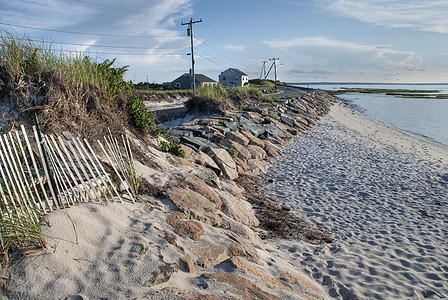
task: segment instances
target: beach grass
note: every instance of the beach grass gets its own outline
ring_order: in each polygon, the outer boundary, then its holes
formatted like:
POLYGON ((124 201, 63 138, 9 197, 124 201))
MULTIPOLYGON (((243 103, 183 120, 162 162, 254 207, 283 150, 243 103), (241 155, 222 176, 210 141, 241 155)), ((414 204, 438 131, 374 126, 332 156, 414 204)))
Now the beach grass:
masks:
POLYGON ((7 200, 2 204, 0 229, 1 233, 1 254, 3 262, 8 261, 11 250, 27 249, 32 248, 45 248, 47 244, 46 243, 40 225, 40 219, 42 218, 42 214, 37 206, 29 207, 13 205, 7 195, 3 194, 7 200))

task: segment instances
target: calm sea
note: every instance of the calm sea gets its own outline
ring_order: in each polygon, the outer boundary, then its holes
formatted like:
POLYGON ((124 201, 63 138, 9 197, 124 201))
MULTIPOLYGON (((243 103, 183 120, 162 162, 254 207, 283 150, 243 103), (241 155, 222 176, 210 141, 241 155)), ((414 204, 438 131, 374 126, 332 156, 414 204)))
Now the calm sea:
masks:
MULTIPOLYGON (((356 110, 373 120, 380 122, 411 134, 438 144, 448 148, 448 99, 401 98, 394 96, 379 94, 348 93, 337 96, 348 101, 356 110)), ((311 84, 305 83, 303 84, 291 84, 296 86, 327 90, 332 91, 336 91, 342 88, 360 88, 393 89, 428 90, 436 90, 443 94, 448 94, 448 84, 352 84, 328 83, 311 84)))

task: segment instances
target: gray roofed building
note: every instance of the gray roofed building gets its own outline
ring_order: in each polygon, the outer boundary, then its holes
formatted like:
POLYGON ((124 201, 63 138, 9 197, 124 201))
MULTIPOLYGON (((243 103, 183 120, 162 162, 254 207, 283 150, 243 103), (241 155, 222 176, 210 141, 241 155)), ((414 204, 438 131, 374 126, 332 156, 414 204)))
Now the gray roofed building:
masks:
MULTIPOLYGON (((171 82, 171 87, 177 87, 183 89, 192 89, 193 87, 193 76, 187 73, 184 73, 184 74, 177 78, 171 82)), ((206 85, 217 85, 216 81, 202 74, 195 74, 196 87, 198 87, 206 85)))

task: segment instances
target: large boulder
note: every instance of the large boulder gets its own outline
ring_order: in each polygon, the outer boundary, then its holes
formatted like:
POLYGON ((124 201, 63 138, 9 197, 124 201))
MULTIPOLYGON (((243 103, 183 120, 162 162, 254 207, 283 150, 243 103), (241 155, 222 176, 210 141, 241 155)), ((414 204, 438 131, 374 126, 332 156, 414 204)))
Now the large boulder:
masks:
POLYGON ((258 137, 264 134, 265 132, 265 128, 261 125, 254 122, 246 118, 242 117, 240 117, 240 125, 245 129, 252 133, 254 136, 258 137))
POLYGON ((249 145, 245 147, 250 151, 252 160, 253 159, 262 159, 266 158, 267 155, 264 149, 260 147, 255 145, 249 145))
POLYGON ((215 162, 220 168, 224 175, 226 177, 231 180, 236 180, 234 179, 238 178, 238 174, 235 161, 233 159, 230 155, 225 149, 215 148, 208 148, 207 153, 215 162))
POLYGON ((241 144, 239 145, 245 146, 249 144, 249 142, 248 138, 241 133, 237 131, 232 131, 226 135, 226 139, 228 140, 235 141, 235 142, 241 144))
POLYGON ((194 252, 194 254, 196 254, 198 258, 196 262, 200 267, 205 268, 209 267, 212 263, 219 263, 223 261, 228 258, 227 251, 221 247, 210 244, 208 244, 202 243, 194 252))
POLYGON ((258 287, 255 283, 252 282, 248 279, 237 275, 232 273, 222 272, 215 273, 203 273, 201 276, 205 278, 214 282, 218 281, 220 282, 227 283, 230 287, 230 292, 240 295, 242 299, 249 299, 272 300, 281 300, 281 298, 267 292, 258 287))
POLYGON ((208 148, 211 147, 217 147, 217 145, 207 139, 199 137, 193 136, 195 137, 183 137, 180 139, 181 143, 185 144, 198 151, 203 151, 208 148))
POLYGON ((258 159, 251 159, 249 160, 248 161, 248 165, 252 173, 256 174, 260 172, 264 172, 266 168, 268 163, 265 161, 258 159))
POLYGON ((192 190, 200 194, 208 199, 216 205, 217 209, 221 210, 221 200, 219 196, 207 185, 205 181, 199 178, 193 174, 190 174, 185 177, 185 182, 191 190, 192 190))
POLYGON ((259 220, 255 216, 255 214, 250 203, 244 200, 238 198, 227 192, 223 191, 218 191, 220 198, 221 196, 222 206, 222 211, 229 217, 245 225, 250 226, 255 226, 255 227, 259 225, 259 220))
POLYGON ((249 140, 249 144, 258 146, 262 148, 266 147, 264 141, 259 138, 254 136, 251 132, 248 131, 243 128, 240 130, 241 134, 242 134, 249 140))
POLYGON ((268 136, 277 136, 283 138, 289 138, 292 136, 286 131, 284 131, 280 129, 280 128, 273 124, 263 124, 264 127, 268 136))
POLYGON ((218 215, 218 210, 216 205, 211 201, 202 195, 187 188, 180 188, 175 186, 171 186, 166 189, 166 193, 168 197, 176 206, 178 208, 189 217, 203 222, 210 225, 215 226, 221 226, 221 219, 218 215))
POLYGON ((221 184, 219 177, 218 177, 221 173, 221 169, 216 165, 219 171, 219 174, 212 169, 207 167, 202 167, 196 168, 192 170, 192 174, 193 174, 204 181, 205 182, 210 186, 220 188, 222 187, 221 184))
POLYGON ((224 139, 220 141, 220 145, 221 145, 229 149, 233 149, 236 151, 235 154, 235 155, 243 160, 246 160, 251 158, 252 156, 250 151, 245 147, 241 144, 232 140, 226 139, 224 139))
POLYGON ((196 241, 199 241, 200 239, 205 233, 204 229, 200 223, 196 221, 192 220, 188 220, 186 215, 180 212, 171 211, 169 215, 168 215, 166 219, 167 223, 171 226, 176 234, 182 237, 190 235, 191 238, 196 241))

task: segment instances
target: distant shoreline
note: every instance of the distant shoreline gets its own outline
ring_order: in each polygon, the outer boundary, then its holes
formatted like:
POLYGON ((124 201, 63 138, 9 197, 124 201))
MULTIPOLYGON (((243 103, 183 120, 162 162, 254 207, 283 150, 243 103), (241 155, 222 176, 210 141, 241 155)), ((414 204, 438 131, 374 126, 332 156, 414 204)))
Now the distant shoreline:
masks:
POLYGON ((288 85, 448 85, 448 83, 388 83, 368 82, 298 82, 299 83, 295 82, 291 83, 285 83, 288 85))

